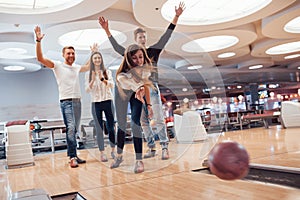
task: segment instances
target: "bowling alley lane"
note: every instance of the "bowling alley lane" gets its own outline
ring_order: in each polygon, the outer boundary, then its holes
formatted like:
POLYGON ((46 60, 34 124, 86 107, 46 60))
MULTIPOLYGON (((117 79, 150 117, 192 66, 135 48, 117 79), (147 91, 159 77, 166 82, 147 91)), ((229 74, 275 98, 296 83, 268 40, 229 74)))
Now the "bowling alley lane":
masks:
MULTIPOLYGON (((300 199, 300 190, 294 187, 284 186, 277 184, 252 180, 244 180, 224 181, 211 174, 201 172, 196 170, 207 168, 202 165, 209 152, 217 142, 228 140, 236 141, 244 146, 250 155, 250 164, 264 164, 299 168, 300 164, 299 157, 300 145, 298 141, 300 129, 284 129, 279 126, 270 126, 270 129, 260 128, 244 129, 242 130, 209 134, 206 140, 190 143, 178 143, 174 137, 170 140, 169 149, 171 158, 167 160, 161 160, 161 149, 157 148, 157 155, 153 158, 143 160, 145 165, 145 172, 141 174, 133 174, 133 167, 134 160, 133 145, 129 143, 125 145, 124 162, 116 169, 110 169, 111 158, 107 163, 101 163, 99 151, 95 148, 80 150, 79 157, 88 160, 86 164, 81 165, 76 169, 69 168, 68 160, 64 151, 53 154, 45 154, 35 155, 35 166, 6 170, 4 161, 0 162, 0 173, 1 177, 0 186, 0 199, 9 199, 10 195, 18 191, 42 188, 52 197, 69 193, 79 193, 87 199, 194 199, 226 199, 230 200, 249 199, 288 199, 295 200, 300 199)), ((144 151, 147 146, 144 142, 144 151)))

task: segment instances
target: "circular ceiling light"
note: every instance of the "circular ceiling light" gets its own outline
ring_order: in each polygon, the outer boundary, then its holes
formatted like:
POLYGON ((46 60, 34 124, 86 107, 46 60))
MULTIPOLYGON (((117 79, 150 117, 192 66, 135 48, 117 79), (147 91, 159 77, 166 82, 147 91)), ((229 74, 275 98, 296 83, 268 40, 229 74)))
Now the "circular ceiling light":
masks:
POLYGON ((15 62, 10 61, 8 62, 4 61, 2 64, 3 67, 0 67, 0 73, 29 73, 37 71, 41 69, 41 66, 42 65, 29 62, 23 62, 13 61, 15 62))
MULTIPOLYGON (((190 0, 185 2, 186 11, 182 15, 179 20, 179 24, 190 25, 206 25, 217 24, 231 21, 239 19, 250 15, 264 8, 270 4, 273 0, 253 0, 249 1, 231 0, 212 0, 208 1, 196 0, 190 0)), ((168 21, 172 21, 175 6, 178 6, 178 0, 168 0, 162 7, 161 12, 163 17, 168 21)))
POLYGON ((300 41, 296 41, 298 42, 292 42, 279 45, 272 47, 266 50, 266 54, 271 55, 277 55, 291 53, 295 52, 300 51, 300 41))
POLYGON ((284 57, 284 59, 291 59, 295 58, 300 57, 300 54, 292 54, 294 55, 289 55, 284 57))
POLYGON ((300 16, 298 17, 297 17, 290 21, 284 26, 284 30, 287 32, 292 33, 300 33, 300 16))
POLYGON ((35 45, 33 44, 18 42, 0 42, 0 59, 19 59, 17 60, 26 59, 30 59, 35 58, 35 45))
POLYGON ((12 1, 0 1, 0 13, 15 14, 38 14, 55 12, 67 9, 76 5, 80 4, 83 0, 61 0, 57 1, 53 0, 42 0, 36 1, 38 0, 14 1, 16 0, 12 1))
POLYGON ((201 65, 195 65, 187 67, 187 69, 191 70, 195 70, 200 69, 204 66, 201 65))
MULTIPOLYGON (((103 47, 101 43, 98 42, 103 41, 102 43, 104 43, 109 40, 108 39, 107 35, 103 29, 82 29, 84 30, 79 30, 66 33, 59 37, 58 42, 60 45, 65 46, 70 46, 68 45, 74 46, 75 49, 82 50, 90 50, 90 48, 91 44, 98 43, 100 47, 103 47)), ((127 39, 126 35, 123 33, 119 31, 112 30, 110 31, 112 35, 120 44, 124 43, 127 39)))
POLYGON ((249 66, 249 70, 251 70, 258 69, 263 67, 263 65, 252 65, 254 66, 249 66))
POLYGON ((22 71, 26 68, 24 66, 12 65, 8 66, 6 66, 5 65, 4 70, 9 71, 22 71))
POLYGON ((221 58, 227 58, 235 56, 237 54, 234 52, 228 52, 220 54, 216 57, 221 58))
POLYGON ((186 52, 210 52, 227 48, 232 46, 238 43, 239 41, 239 39, 238 38, 234 36, 224 35, 220 35, 218 36, 214 36, 197 39, 184 44, 183 46, 182 44, 182 50, 186 52))

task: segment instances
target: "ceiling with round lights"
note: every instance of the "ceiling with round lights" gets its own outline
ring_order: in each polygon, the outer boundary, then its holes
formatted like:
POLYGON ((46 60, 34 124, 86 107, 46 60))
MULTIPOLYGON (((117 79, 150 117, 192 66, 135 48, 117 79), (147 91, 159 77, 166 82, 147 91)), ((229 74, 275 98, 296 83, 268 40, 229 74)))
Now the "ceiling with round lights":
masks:
MULTIPOLYGON (((284 81, 297 80, 293 78, 299 70, 297 65, 300 61, 300 26, 300 2, 295 0, 257 0, 253 1, 223 0, 202 1, 198 0, 185 1, 185 10, 179 18, 178 23, 161 56, 159 64, 184 73, 187 80, 196 85, 206 79, 195 75, 196 70, 199 73, 213 67, 221 74, 225 84, 233 84, 242 80, 246 82, 263 81, 263 77, 259 80, 256 73, 264 74, 265 80, 277 80, 284 81), (248 68, 256 65, 263 67, 253 70, 248 68), (273 70, 272 74, 267 70, 273 70), (280 72, 280 75, 273 75, 280 72)), ((154 44, 166 30, 169 24, 173 20, 175 7, 179 5, 180 0, 161 0, 151 1, 137 0, 107 1, 103 0, 25 1, 8 1, 2 0, 0 6, 0 73, 24 73, 44 69, 35 59, 35 38, 33 30, 36 25, 40 26, 45 34, 42 44, 43 52, 47 58, 55 60, 63 60, 61 50, 63 46, 71 45, 76 48, 76 60, 77 64, 83 64, 88 60, 90 47, 94 43, 98 42, 106 67, 118 66, 122 59, 113 49, 105 33, 98 23, 98 17, 103 16, 109 20, 109 26, 112 34, 119 43, 125 47, 135 42, 133 32, 139 26, 144 27, 147 32, 148 45, 154 44), (8 66, 20 66, 24 70, 14 71, 8 71, 3 68, 8 66)), ((174 84, 180 84, 180 80, 174 80, 174 84)), ((172 77, 167 77, 166 82, 171 81, 172 77)))

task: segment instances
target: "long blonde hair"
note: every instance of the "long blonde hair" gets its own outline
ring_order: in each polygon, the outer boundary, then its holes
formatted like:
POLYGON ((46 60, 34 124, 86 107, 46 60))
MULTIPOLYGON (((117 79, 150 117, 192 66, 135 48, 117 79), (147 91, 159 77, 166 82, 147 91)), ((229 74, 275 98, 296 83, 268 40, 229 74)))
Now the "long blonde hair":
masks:
MULTIPOLYGON (((143 46, 136 44, 132 44, 126 48, 123 59, 119 68, 116 73, 116 77, 121 73, 126 73, 130 71, 131 71, 132 75, 139 80, 142 80, 144 83, 144 85, 148 85, 154 88, 154 87, 151 81, 147 78, 148 79, 143 78, 138 74, 134 72, 133 68, 138 67, 134 62, 132 56, 136 54, 138 52, 137 51, 141 50, 143 54, 144 60, 144 66, 141 68, 149 70, 151 73, 153 69, 151 60, 148 56, 146 50, 143 46)), ((119 85, 118 79, 116 78, 117 82, 117 87, 121 96, 125 95, 124 91, 123 90, 119 85)))

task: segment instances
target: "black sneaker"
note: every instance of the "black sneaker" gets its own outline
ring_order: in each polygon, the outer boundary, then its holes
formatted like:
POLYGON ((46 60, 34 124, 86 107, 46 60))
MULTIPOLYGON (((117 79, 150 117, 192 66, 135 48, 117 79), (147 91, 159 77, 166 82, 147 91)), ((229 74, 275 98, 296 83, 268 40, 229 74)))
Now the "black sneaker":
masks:
POLYGON ((80 164, 86 163, 86 160, 81 159, 78 157, 76 157, 76 159, 79 165, 80 164))

